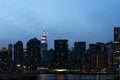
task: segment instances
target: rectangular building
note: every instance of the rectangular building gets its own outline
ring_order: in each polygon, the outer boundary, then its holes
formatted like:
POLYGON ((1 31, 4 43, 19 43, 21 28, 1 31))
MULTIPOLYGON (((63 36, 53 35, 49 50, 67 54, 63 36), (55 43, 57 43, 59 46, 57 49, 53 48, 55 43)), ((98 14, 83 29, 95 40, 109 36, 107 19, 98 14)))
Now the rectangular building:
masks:
POLYGON ((113 53, 114 59, 114 64, 116 67, 120 67, 120 27, 115 27, 114 30, 114 55, 113 53))
POLYGON ((74 49, 75 59, 74 63, 75 69, 82 69, 82 68, 84 61, 84 55, 86 54, 84 54, 86 50, 86 42, 75 42, 74 45, 74 49))
POLYGON ((55 64, 54 67, 56 68, 60 68, 60 69, 69 67, 68 66, 68 40, 64 39, 62 40, 55 40, 54 43, 54 48, 55 52, 54 55, 55 53, 54 60, 55 64))

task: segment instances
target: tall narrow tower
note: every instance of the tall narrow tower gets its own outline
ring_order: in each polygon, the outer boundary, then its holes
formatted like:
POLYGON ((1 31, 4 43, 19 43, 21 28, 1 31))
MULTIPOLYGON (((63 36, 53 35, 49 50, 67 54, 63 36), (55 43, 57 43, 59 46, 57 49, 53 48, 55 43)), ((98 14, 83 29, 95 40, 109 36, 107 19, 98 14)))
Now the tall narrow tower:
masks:
POLYGON ((47 52, 47 39, 46 35, 45 28, 43 28, 43 32, 41 40, 41 57, 42 65, 44 65, 45 61, 44 63, 45 59, 45 55, 47 52))
POLYGON ((113 53, 114 59, 113 60, 115 61, 113 61, 115 66, 120 68, 120 27, 114 27, 114 55, 113 53))

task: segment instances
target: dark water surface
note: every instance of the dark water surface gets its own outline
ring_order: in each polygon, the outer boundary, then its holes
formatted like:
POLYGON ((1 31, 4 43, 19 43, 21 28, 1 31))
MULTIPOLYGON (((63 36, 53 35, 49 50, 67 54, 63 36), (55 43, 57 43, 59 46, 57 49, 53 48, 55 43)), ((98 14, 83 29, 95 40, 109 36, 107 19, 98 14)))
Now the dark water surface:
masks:
POLYGON ((120 80, 119 76, 120 78, 120 76, 115 74, 103 75, 86 75, 72 74, 38 74, 38 80, 120 80))

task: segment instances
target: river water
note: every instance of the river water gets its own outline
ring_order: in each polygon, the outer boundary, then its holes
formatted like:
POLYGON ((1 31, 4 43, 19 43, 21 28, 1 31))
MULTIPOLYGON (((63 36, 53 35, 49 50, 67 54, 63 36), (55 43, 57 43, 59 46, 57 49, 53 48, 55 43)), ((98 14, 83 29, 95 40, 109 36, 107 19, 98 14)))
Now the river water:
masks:
POLYGON ((119 76, 120 78, 120 76, 113 74, 107 75, 86 75, 72 74, 38 74, 38 80, 114 80, 120 80, 119 76), (116 79, 116 75, 117 77, 117 79, 116 79))

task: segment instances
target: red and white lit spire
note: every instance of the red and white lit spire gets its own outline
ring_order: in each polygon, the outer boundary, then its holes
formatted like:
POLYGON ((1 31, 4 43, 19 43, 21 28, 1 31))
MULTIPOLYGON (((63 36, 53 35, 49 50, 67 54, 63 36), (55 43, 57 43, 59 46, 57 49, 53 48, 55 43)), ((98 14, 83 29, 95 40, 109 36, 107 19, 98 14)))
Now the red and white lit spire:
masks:
POLYGON ((47 43, 47 39, 45 31, 45 28, 43 28, 43 32, 42 36, 41 41, 42 44, 47 43))

